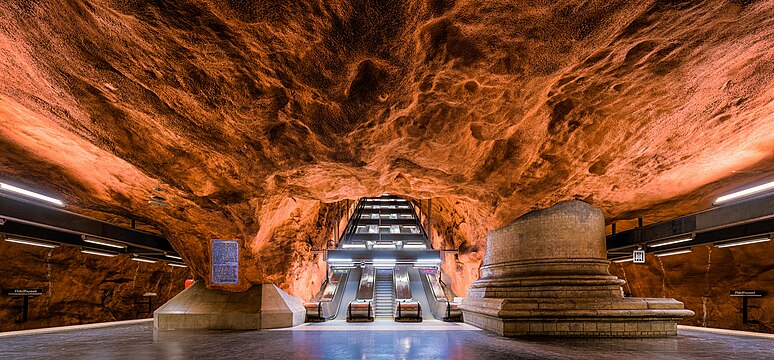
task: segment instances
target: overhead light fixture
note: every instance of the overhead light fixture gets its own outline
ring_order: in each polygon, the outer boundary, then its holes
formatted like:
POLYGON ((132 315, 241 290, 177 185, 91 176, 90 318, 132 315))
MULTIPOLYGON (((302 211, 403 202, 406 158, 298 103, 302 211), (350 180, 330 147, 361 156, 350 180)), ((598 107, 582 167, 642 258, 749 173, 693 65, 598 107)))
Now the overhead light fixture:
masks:
POLYGON ((167 203, 159 201, 155 201, 151 200, 147 202, 150 206, 151 205, 162 207, 165 207, 170 206, 167 203))
POLYGON ((165 253, 165 257, 178 260, 183 260, 182 257, 178 256, 172 255, 165 253))
POLYGON ((25 239, 12 237, 6 237, 5 240, 7 242, 22 244, 35 246, 53 249, 53 248, 57 248, 61 245, 55 243, 43 241, 29 239, 25 239))
POLYGON ((372 247, 375 249, 394 249, 397 247, 393 244, 376 244, 372 247))
POLYGON ((3 183, 0 182, 0 189, 7 191, 34 198, 52 203, 61 206, 65 204, 60 200, 47 196, 27 190, 14 186, 3 183))
POLYGON ((93 255, 103 256, 108 257, 114 257, 118 255, 117 253, 90 249, 83 249, 82 248, 81 253, 93 255))
POLYGON ((344 244, 343 243, 342 248, 347 249, 364 249, 366 248, 365 244, 344 244))
POLYGON ((685 237, 681 237, 677 238, 669 239, 648 244, 646 245, 649 247, 657 247, 675 244, 689 241, 693 240, 693 236, 689 236, 685 237))
POLYGON ((424 244, 406 244, 402 247, 405 249, 425 249, 428 247, 424 244))
POLYGON ((631 262, 635 259, 632 258, 623 258, 625 259, 621 259, 613 260, 614 263, 618 263, 631 262))
POLYGON ((352 262, 352 259, 342 259, 335 258, 331 259, 327 259, 327 262, 337 263, 341 263, 352 262))
POLYGON ((183 264, 173 263, 168 263, 169 266, 183 268, 187 268, 187 266, 183 264))
POLYGON ((419 264, 439 264, 443 261, 440 259, 419 259, 414 263, 419 264))
POLYGON ((715 247, 722 248, 751 244, 758 243, 767 242, 771 240, 771 235, 765 237, 761 237, 735 241, 716 244, 715 243, 715 247))
POLYGON ((123 243, 104 239, 86 235, 82 236, 82 237, 83 241, 88 243, 100 245, 114 248, 125 249, 129 246, 123 243))
POLYGON ((719 197, 715 200, 714 204, 720 204, 726 202, 743 197, 763 192, 767 190, 774 189, 774 181, 766 183, 743 190, 739 191, 719 197))
POLYGON ((146 258, 138 257, 132 257, 131 259, 135 261, 149 263, 155 263, 158 261, 156 260, 146 258))
POLYGON ((656 253, 653 255, 660 257, 689 253, 691 252, 691 249, 682 249, 684 250, 669 251, 671 252, 656 253))

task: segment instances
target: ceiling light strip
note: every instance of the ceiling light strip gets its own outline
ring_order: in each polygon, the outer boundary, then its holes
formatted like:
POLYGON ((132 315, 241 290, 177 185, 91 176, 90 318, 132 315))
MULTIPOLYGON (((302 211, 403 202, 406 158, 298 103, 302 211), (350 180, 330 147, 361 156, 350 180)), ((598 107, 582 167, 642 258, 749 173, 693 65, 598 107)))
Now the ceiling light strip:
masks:
POLYGON ((774 189, 774 181, 773 181, 743 190, 722 196, 717 198, 714 203, 718 204, 739 198, 773 189, 774 189))
POLYGON ((62 201, 54 198, 37 193, 24 189, 14 186, 0 182, 0 189, 29 197, 49 202, 60 206, 64 205, 62 201))
POLYGON ((53 249, 54 248, 58 248, 60 244, 57 244, 45 242, 33 240, 16 238, 10 237, 12 238, 6 238, 5 241, 13 243, 29 245, 41 247, 53 249))
POLYGON ((684 250, 670 251, 671 252, 656 253, 653 255, 660 257, 676 255, 689 253, 693 250, 689 249, 682 249, 684 250))
POLYGON ((715 244, 715 247, 722 248, 752 244, 766 242, 770 241, 772 239, 769 237, 764 237, 762 238, 757 238, 737 241, 715 244))
POLYGON ((82 248, 81 253, 93 255, 103 256, 108 257, 114 257, 118 255, 117 253, 108 252, 104 251, 88 249, 83 249, 82 248))

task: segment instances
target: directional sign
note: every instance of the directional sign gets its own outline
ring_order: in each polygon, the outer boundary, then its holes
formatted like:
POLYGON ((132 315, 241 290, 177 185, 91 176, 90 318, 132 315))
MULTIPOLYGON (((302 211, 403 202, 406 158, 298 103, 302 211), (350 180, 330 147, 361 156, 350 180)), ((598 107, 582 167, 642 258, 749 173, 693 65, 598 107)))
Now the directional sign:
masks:
POLYGON ((645 251, 640 250, 636 250, 634 251, 633 252, 633 262, 636 263, 645 263, 645 251))
POLYGON ((37 288, 33 289, 32 288, 28 288, 22 289, 17 288, 13 289, 5 289, 4 291, 5 295, 10 296, 39 296, 43 294, 43 293, 42 289, 37 288))
POLYGON ((761 297, 765 295, 765 291, 761 290, 731 290, 730 293, 731 296, 740 297, 761 297))

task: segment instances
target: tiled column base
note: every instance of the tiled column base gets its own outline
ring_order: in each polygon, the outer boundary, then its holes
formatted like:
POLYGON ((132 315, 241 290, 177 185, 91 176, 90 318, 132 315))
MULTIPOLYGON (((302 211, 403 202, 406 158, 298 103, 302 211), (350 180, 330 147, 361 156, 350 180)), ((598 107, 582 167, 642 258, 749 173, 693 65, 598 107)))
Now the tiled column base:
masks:
POLYGON ((642 318, 637 319, 603 318, 596 319, 582 318, 534 319, 522 319, 516 320, 506 319, 464 311, 464 319, 466 323, 507 337, 528 336, 577 337, 659 337, 673 336, 677 334, 676 320, 665 320, 642 318))

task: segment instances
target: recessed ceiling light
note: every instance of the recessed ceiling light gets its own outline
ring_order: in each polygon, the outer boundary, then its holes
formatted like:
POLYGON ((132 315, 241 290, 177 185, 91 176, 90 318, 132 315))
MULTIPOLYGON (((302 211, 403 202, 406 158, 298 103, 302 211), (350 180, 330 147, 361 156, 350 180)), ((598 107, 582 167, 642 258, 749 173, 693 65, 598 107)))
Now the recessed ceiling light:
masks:
POLYGON ((33 198, 49 202, 60 206, 64 205, 62 201, 54 198, 37 193, 14 186, 0 182, 0 189, 33 198))

